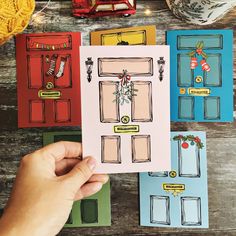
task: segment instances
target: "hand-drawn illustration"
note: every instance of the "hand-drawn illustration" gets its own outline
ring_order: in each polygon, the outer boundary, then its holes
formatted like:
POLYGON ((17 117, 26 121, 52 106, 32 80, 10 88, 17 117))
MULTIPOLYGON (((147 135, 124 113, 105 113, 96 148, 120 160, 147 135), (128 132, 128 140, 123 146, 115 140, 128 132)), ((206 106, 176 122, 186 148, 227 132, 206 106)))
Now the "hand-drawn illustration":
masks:
POLYGON ((83 135, 83 152, 97 157, 98 164, 97 173, 109 173, 168 170, 170 162, 169 157, 169 126, 168 119, 169 109, 160 102, 164 99, 168 103, 169 99, 168 95, 169 79, 161 81, 158 79, 159 73, 158 64, 152 62, 157 61, 161 58, 165 58, 165 70, 162 71, 164 77, 168 78, 169 74, 169 54, 167 46, 135 46, 137 47, 128 46, 123 50, 116 46, 97 46, 95 47, 82 47, 81 63, 81 76, 88 77, 88 68, 84 63, 89 57, 95 62, 93 66, 93 78, 89 84, 86 79, 81 82, 81 86, 83 109, 83 130, 87 130, 83 135), (159 140, 157 145, 153 145, 153 140, 159 140), (90 145, 92 140, 93 146, 90 145))
POLYGON ((120 45, 155 45, 156 43, 156 26, 151 26, 146 26, 133 27, 125 28, 120 28, 116 29, 102 30, 91 32, 91 45, 102 45, 106 46, 107 45, 111 46, 120 45))
POLYGON ((165 62, 164 57, 160 57, 158 61, 159 71, 159 80, 162 81, 163 79, 163 75, 165 62))
POLYGON ((142 173, 140 175, 140 212, 141 224, 142 226, 165 227, 189 227, 208 228, 208 200, 207 177, 206 144, 206 134, 203 132, 171 132, 171 171, 142 173), (201 188, 196 188, 196 186, 201 186, 201 188))
MULTIPOLYGON (((110 182, 107 182, 102 188, 99 192, 91 196, 79 201, 74 202, 71 212, 65 225, 65 227, 86 227, 107 226, 111 226, 111 217, 110 194, 110 182)), ((81 142, 82 140, 82 136, 81 131, 67 131, 63 132, 48 132, 43 134, 43 144, 44 146, 52 143, 60 141, 64 141, 81 142)))
POLYGON ((87 78, 88 82, 91 82, 92 78, 92 74, 93 62, 91 57, 88 57, 86 61, 85 60, 85 64, 87 69, 87 73, 88 77, 87 78))
POLYGON ((80 52, 73 48, 79 48, 81 40, 80 33, 53 33, 31 34, 24 34, 17 36, 16 42, 16 46, 18 99, 18 127, 37 127, 60 126, 70 126, 81 125, 80 98, 80 71, 78 66, 79 62, 80 52))
POLYGON ((233 34, 231 30, 175 30, 167 32, 167 44, 170 45, 171 53, 171 121, 196 122, 233 122, 233 67, 232 63, 233 53, 233 34))

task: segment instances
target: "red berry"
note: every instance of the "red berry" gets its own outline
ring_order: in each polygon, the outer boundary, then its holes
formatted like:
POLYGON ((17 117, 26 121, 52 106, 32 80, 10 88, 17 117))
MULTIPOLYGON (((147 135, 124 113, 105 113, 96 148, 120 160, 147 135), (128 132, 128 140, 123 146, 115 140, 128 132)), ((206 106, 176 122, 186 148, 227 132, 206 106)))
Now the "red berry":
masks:
POLYGON ((186 142, 183 142, 182 144, 182 148, 187 149, 189 146, 190 145, 186 142))

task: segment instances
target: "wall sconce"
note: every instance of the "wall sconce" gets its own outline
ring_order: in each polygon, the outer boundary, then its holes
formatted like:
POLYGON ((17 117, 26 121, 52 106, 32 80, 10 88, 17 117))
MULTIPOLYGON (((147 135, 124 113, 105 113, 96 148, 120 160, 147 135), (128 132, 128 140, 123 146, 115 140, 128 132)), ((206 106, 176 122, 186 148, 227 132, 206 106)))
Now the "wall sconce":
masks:
POLYGON ((91 57, 89 57, 88 57, 86 62, 85 60, 85 64, 87 69, 87 76, 88 74, 87 79, 89 83, 90 83, 92 79, 92 71, 94 62, 93 62, 91 57))
POLYGON ((164 57, 159 57, 159 60, 156 62, 158 62, 159 74, 159 80, 162 81, 163 80, 163 76, 165 63, 164 57))

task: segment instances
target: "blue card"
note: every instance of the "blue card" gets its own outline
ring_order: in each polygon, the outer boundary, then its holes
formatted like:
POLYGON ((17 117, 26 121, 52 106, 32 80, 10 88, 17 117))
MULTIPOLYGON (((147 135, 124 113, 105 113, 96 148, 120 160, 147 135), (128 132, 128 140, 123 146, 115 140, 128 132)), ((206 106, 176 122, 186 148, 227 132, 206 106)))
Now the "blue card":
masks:
POLYGON ((171 132, 171 171, 142 173, 139 175, 140 181, 140 223, 142 226, 165 227, 201 228, 208 228, 208 199, 207 176, 206 143, 206 137, 205 132, 171 132))
POLYGON ((171 65, 171 120, 182 122, 233 122, 233 30, 175 30, 167 32, 167 44, 170 45, 171 65))

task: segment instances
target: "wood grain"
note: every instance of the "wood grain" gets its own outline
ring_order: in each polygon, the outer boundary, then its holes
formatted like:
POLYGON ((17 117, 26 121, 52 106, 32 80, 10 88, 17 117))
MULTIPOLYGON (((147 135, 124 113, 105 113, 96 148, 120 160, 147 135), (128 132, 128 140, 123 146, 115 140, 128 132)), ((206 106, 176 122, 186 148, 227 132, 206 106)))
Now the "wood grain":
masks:
MULTIPOLYGON (((133 235, 137 236, 146 235, 171 235, 169 236, 180 235, 184 236, 191 235, 226 235, 230 236, 236 235, 236 179, 234 176, 236 168, 236 122, 231 123, 172 123, 172 130, 177 131, 191 130, 194 131, 207 131, 208 174, 209 190, 209 206, 210 228, 203 230, 189 230, 143 227, 139 227, 139 214, 138 183, 137 174, 122 174, 111 175, 112 193, 111 192, 112 208, 112 227, 67 229, 62 230, 59 236, 94 235, 133 235)), ((203 27, 187 24, 174 17, 163 0, 147 0, 138 1, 137 14, 128 18, 121 18, 117 17, 111 18, 107 17, 98 19, 77 19, 71 16, 71 1, 63 0, 65 1, 53 1, 46 10, 41 23, 30 25, 25 32, 77 31, 83 32, 83 45, 89 45, 89 32, 92 30, 143 25, 148 24, 156 25, 157 29, 157 44, 165 44, 165 31, 171 29, 198 29, 202 28, 211 29, 225 28, 236 29, 236 8, 228 13, 225 18, 212 25, 203 27), (145 9, 151 9, 152 13, 149 17, 144 14, 145 9)), ((15 51, 14 38, 7 43, 0 47, 0 208, 4 207, 10 192, 21 157, 26 154, 42 146, 42 133, 45 131, 75 130, 75 128, 63 127, 64 128, 20 129, 17 128, 17 107, 15 59, 15 51)), ((236 89, 236 60, 234 57, 234 86, 236 89)), ((45 5, 45 1, 37 1, 37 11, 45 5)), ((234 40, 234 51, 236 51, 236 37, 234 40)), ((196 186, 197 189, 202 186, 196 186)))

